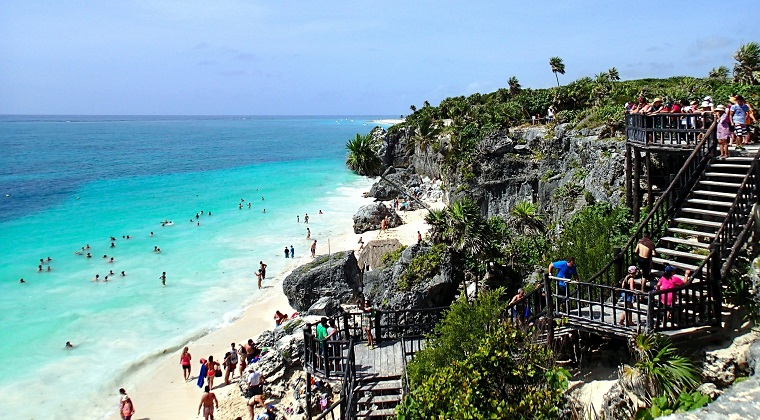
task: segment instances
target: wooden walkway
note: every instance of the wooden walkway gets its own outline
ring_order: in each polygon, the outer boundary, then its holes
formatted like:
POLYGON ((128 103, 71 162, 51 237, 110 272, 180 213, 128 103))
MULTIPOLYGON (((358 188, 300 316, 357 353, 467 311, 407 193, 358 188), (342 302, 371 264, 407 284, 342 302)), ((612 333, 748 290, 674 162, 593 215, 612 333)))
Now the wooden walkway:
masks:
POLYGON ((354 347, 357 378, 378 377, 386 377, 403 375, 404 369, 404 354, 400 341, 387 341, 379 343, 373 350, 367 347, 365 342, 357 343, 354 347))

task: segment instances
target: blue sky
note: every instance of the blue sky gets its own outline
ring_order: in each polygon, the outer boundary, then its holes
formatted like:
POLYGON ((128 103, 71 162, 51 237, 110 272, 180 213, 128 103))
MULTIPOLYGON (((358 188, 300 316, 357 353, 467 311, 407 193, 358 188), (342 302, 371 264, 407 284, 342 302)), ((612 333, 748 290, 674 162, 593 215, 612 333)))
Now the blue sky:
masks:
POLYGON ((425 99, 436 105, 444 97, 490 92, 505 86, 508 77, 515 75, 524 87, 547 87, 557 84, 547 62, 554 55, 563 59, 568 73, 559 79, 564 83, 616 67, 623 79, 685 75, 704 77, 712 67, 733 65, 732 54, 741 44, 760 40, 760 2, 752 0, 733 5, 724 2, 618 1, 400 1, 186 0, 89 0, 69 1, 3 0, 0 4, 0 114, 351 115, 364 114, 407 115, 411 104, 420 106, 425 99))

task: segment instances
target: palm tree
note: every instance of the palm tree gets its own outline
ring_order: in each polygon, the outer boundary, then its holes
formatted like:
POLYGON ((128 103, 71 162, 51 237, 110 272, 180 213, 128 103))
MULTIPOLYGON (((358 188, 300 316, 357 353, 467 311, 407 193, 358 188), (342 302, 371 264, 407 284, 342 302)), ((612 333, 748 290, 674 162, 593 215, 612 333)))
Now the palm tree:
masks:
POLYGON ((429 102, 430 101, 425 100, 423 104, 423 107, 426 108, 430 107, 431 106, 429 102))
POLYGON ((410 109, 413 113, 417 111, 417 109, 415 105, 410 105, 410 109))
POLYGON ((677 354, 675 348, 667 338, 661 335, 641 333, 632 338, 630 343, 637 361, 633 367, 625 365, 618 371, 624 388, 643 398, 648 404, 653 397, 666 396, 671 402, 676 401, 682 392, 692 390, 700 383, 698 371, 694 363, 686 357, 677 354))
POLYGON ((559 57, 551 57, 549 63, 557 81, 558 87, 560 86, 557 74, 565 74, 565 66, 562 59, 559 57))
POLYGON ((760 45, 756 42, 751 42, 747 44, 741 45, 734 55, 736 62, 734 65, 734 82, 738 83, 754 85, 760 84, 760 45))
POLYGON ((726 81, 728 78, 730 71, 726 66, 719 66, 718 68, 714 68, 709 71, 708 76, 711 79, 718 79, 716 80, 726 81))
POLYGON ((609 81, 615 82, 620 81, 620 76, 618 70, 614 67, 613 67, 608 70, 609 81))
POLYGON ((348 154, 346 162, 347 167, 360 175, 371 176, 379 175, 382 167, 382 161, 375 151, 373 139, 370 134, 363 136, 357 133, 355 138, 350 140, 346 144, 348 154))
POLYGON ((510 95, 515 96, 521 92, 522 88, 518 80, 515 76, 513 76, 508 79, 508 83, 510 95))
POLYGON ((511 223, 517 231, 525 235, 533 235, 539 233, 543 233, 546 229, 542 216, 538 213, 536 204, 529 201, 522 201, 515 204, 510 211, 511 223))

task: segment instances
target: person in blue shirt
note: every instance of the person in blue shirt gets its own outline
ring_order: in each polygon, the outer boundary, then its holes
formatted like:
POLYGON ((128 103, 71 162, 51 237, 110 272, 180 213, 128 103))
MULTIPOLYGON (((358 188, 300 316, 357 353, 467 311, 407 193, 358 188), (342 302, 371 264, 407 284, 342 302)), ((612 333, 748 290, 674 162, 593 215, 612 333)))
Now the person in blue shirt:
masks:
MULTIPOLYGON (((574 258, 572 256, 566 260, 555 261, 549 264, 548 271, 550 275, 554 275, 554 270, 557 269, 556 277, 569 280, 573 279, 577 281, 579 280, 574 258)), ((561 280, 557 282, 557 293, 558 299, 566 305, 568 293, 567 292, 567 282, 561 280)))

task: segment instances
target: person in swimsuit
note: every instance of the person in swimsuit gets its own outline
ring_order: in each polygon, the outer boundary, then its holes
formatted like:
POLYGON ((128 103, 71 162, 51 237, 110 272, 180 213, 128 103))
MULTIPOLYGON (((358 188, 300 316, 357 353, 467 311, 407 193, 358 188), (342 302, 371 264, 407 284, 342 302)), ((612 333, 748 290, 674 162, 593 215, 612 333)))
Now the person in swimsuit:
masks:
POLYGON ((261 289, 262 279, 261 270, 258 270, 256 273, 257 278, 258 288, 261 289))
POLYGON ((307 232, 306 239, 310 239, 310 233, 311 235, 310 228, 307 227, 307 232))
POLYGON ((263 263, 263 261, 260 261, 260 265, 261 279, 264 280, 266 279, 266 272, 267 264, 263 263))
POLYGON ((238 360, 238 356, 234 341, 231 345, 231 350, 225 358, 225 384, 230 384, 230 378, 234 378, 234 373, 237 366, 238 360))
POLYGON ((239 371, 239 375, 242 377, 244 370, 247 366, 246 361, 246 352, 245 347, 241 344, 238 349, 239 371))
POLYGON ((317 242, 315 239, 313 243, 311 246, 311 257, 314 258, 315 258, 316 246, 317 242))
POLYGON ((215 395, 211 390, 211 388, 207 385, 204 389, 204 394, 202 395, 198 409, 198 416, 203 408, 203 418, 206 420, 214 420, 214 407, 218 408, 218 401, 215 395))
POLYGON ((165 286, 166 284, 166 272, 163 272, 161 276, 158 278, 162 281, 162 285, 165 286))
POLYGON ((634 251, 637 257, 637 264, 641 269, 643 279, 642 282, 641 291, 645 291, 646 284, 651 281, 652 256, 656 255, 655 246, 651 238, 651 232, 645 232, 642 238, 638 242, 634 251))
POLYGON ((213 360, 213 356, 209 356, 209 357, 206 363, 207 371, 207 384, 209 389, 213 389, 213 383, 215 378, 216 370, 220 369, 219 363, 213 360))
POLYGON ((180 357, 180 363, 183 370, 183 376, 185 381, 189 381, 191 373, 191 360, 192 358, 189 352, 188 347, 184 347, 180 357))
POLYGON ((131 399, 127 394, 124 388, 120 388, 119 392, 121 397, 120 398, 120 405, 119 409, 120 415, 123 420, 131 420, 132 416, 135 412, 133 403, 131 399))

